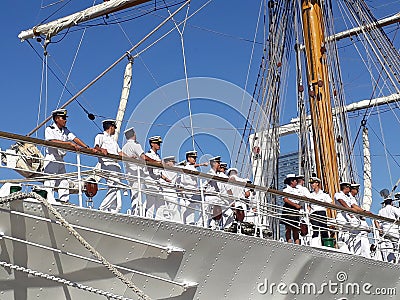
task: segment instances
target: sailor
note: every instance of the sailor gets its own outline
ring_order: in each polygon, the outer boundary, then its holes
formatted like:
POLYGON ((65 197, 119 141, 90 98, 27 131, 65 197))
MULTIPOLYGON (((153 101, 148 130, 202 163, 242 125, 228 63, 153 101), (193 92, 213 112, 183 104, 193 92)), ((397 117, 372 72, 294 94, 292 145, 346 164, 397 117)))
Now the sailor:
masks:
MULTIPOLYGON (((182 194, 181 212, 183 221, 186 224, 191 224, 199 226, 202 226, 203 222, 202 217, 202 208, 201 197, 198 188, 198 181, 196 176, 184 173, 180 177, 180 185, 183 189, 182 194)), ((196 164, 197 156, 197 151, 188 151, 185 153, 186 159, 186 163, 183 169, 194 171, 198 171, 196 167, 209 164, 196 164)))
MULTIPOLYGON (((312 237, 308 228, 311 226, 307 206, 305 203, 301 203, 302 209, 301 208, 300 212, 302 215, 300 219, 300 227, 301 243, 303 244, 307 244, 309 245, 312 241, 312 237)), ((301 196, 308 197, 306 198, 311 198, 311 194, 309 189, 305 186, 305 176, 301 174, 300 174, 296 176, 297 180, 297 184, 296 188, 297 188, 301 196)))
MULTIPOLYGON (((233 212, 231 208, 236 206, 235 205, 235 201, 232 201, 232 197, 228 197, 233 194, 232 193, 230 189, 230 185, 227 183, 222 182, 218 182, 218 183, 220 187, 220 195, 222 199, 223 200, 230 205, 228 206, 230 207, 225 207, 223 210, 221 227, 226 228, 224 227, 229 226, 232 220, 232 216, 233 212)), ((218 175, 219 176, 223 178, 229 179, 229 177, 226 173, 226 172, 228 165, 226 162, 221 162, 219 166, 218 175)), ((241 212, 240 212, 244 217, 244 207, 241 207, 241 212)))
MULTIPOLYGON (((227 163, 225 162, 221 162, 219 166, 219 169, 217 173, 220 177, 228 179, 229 177, 226 173, 227 167, 227 163)), ((232 193, 228 192, 229 190, 228 184, 220 182, 219 184, 221 188, 220 193, 223 195, 227 195, 232 193)))
POLYGON ((241 183, 243 186, 231 185, 229 185, 229 190, 231 195, 236 199, 243 199, 245 195, 245 192, 244 185, 246 184, 247 179, 240 178, 238 175, 238 169, 236 168, 229 168, 226 172, 227 175, 229 179, 229 182, 241 183))
MULTIPOLYGON (((178 197, 176 189, 177 177, 178 177, 176 172, 164 169, 161 172, 161 176, 160 181, 163 195, 164 199, 164 203, 158 210, 158 219, 163 219, 181 223, 182 221, 178 209, 178 197)), ((163 158, 164 165, 169 167, 173 167, 176 163, 175 156, 168 156, 163 158)))
MULTIPOLYGON (((346 208, 351 209, 355 212, 365 211, 358 206, 354 197, 350 194, 351 186, 350 182, 344 181, 340 183, 340 192, 335 193, 334 197, 336 205, 342 206, 346 208)), ((353 214, 342 211, 337 213, 336 222, 340 225, 349 225, 353 227, 360 227, 360 220, 353 214)), ((349 251, 354 251, 355 232, 352 232, 352 230, 346 230, 346 229, 339 232, 339 240, 345 242, 347 246, 349 251)))
POLYGON ((250 196, 250 190, 247 194, 244 187, 247 180, 239 177, 237 168, 229 168, 226 172, 227 177, 229 182, 232 182, 236 184, 226 184, 227 194, 231 195, 232 200, 230 204, 230 209, 225 214, 229 216, 224 223, 225 227, 228 227, 236 223, 236 225, 241 222, 244 221, 245 217, 253 219, 253 215, 249 216, 247 213, 247 205, 244 199, 248 199, 250 196), (240 183, 242 186, 235 185, 240 183))
MULTIPOLYGON (((94 150, 88 146, 71 132, 70 132, 66 126, 67 118, 67 110, 63 109, 59 109, 52 112, 52 116, 54 123, 45 129, 45 140, 60 143, 58 144, 72 146, 76 150, 83 148, 94 150)), ((44 174, 62 174, 66 173, 64 158, 67 152, 66 150, 48 147, 46 149, 46 155, 44 159, 44 174)), ((45 187, 58 187, 59 202, 69 202, 69 185, 68 180, 62 178, 54 180, 46 180, 44 183, 45 187)))
POLYGON ((221 162, 220 165, 219 169, 219 173, 221 173, 221 176, 225 178, 228 178, 228 176, 225 177, 224 175, 226 175, 225 173, 227 169, 227 163, 225 162, 221 162))
MULTIPOLYGON (((368 237, 368 234, 370 231, 369 227, 366 221, 364 216, 358 216, 358 220, 357 229, 352 230, 352 234, 354 235, 353 244, 349 247, 351 247, 351 251, 355 254, 360 255, 367 258, 371 258, 370 251, 370 245, 368 237)), ((367 212, 357 205, 356 195, 357 197, 359 190, 360 184, 352 183, 350 186, 350 193, 349 193, 351 208, 356 212, 367 212)))
MULTIPOLYGON (((108 187, 108 190, 104 199, 100 205, 99 210, 104 210, 118 213, 121 209, 122 205, 121 192, 119 188, 120 182, 119 177, 121 172, 121 168, 118 162, 112 159, 100 157, 99 162, 102 170, 107 171, 106 183, 108 187)), ((111 119, 107 119, 102 122, 104 132, 95 136, 95 149, 99 151, 105 155, 110 154, 123 156, 123 153, 118 144, 114 139, 113 135, 115 134, 116 126, 116 121, 111 119)))
MULTIPOLYGON (((211 179, 206 182, 205 187, 205 192, 207 193, 205 197, 205 210, 206 214, 211 214, 211 219, 206 222, 209 223, 209 227, 213 229, 219 229, 223 226, 222 221, 222 213, 223 213, 221 205, 224 205, 225 203, 219 196, 222 187, 219 181, 211 179)), ((214 176, 218 176, 220 165, 221 159, 220 155, 215 157, 213 157, 209 160, 211 168, 207 174, 214 176)))
POLYGON ((175 167, 182 168, 187 164, 186 160, 184 160, 179 162, 175 165, 177 166, 175 167))
POLYGON ((296 188, 300 191, 301 195, 309 198, 311 195, 310 190, 306 187, 305 186, 305 176, 301 174, 300 174, 296 176, 297 180, 297 184, 296 188))
MULTIPOLYGON (((350 191, 351 183, 349 182, 343 181, 339 183, 340 187, 340 192, 335 193, 334 198, 336 206, 337 205, 342 206, 347 208, 351 208, 351 204, 350 191)), ((337 215, 336 220, 339 224, 343 224, 347 223, 347 219, 354 217, 351 215, 346 214, 348 213, 342 212, 338 212, 337 215)))
MULTIPOLYGON (((348 208, 352 207, 351 206, 350 191, 351 183, 349 182, 343 181, 339 183, 341 191, 334 194, 334 200, 336 205, 341 206, 348 208)), ((347 229, 339 230, 338 237, 338 241, 344 242, 342 250, 350 251, 349 245, 351 241, 350 233, 347 229), (344 249, 347 247, 349 249, 344 249)), ((354 216, 343 211, 338 211, 336 218, 336 223, 340 225, 346 225, 348 221, 355 217, 354 216)))
MULTIPOLYGON (((310 208, 310 221, 312 225, 312 238, 311 245, 323 245, 323 239, 329 237, 328 231, 327 220, 327 216, 326 207, 316 204, 311 204, 309 208, 310 208)), ((309 197, 325 203, 331 203, 333 202, 329 195, 330 194, 325 193, 321 188, 321 180, 317 177, 311 177, 309 182, 313 191, 309 197)))
MULTIPOLYGON (((355 212, 360 212, 371 213, 358 206, 356 201, 355 196, 358 192, 359 184, 353 184, 353 189, 352 188, 352 184, 348 182, 340 182, 340 189, 342 190, 334 195, 335 200, 335 204, 351 209, 355 212), (353 191, 354 197, 350 192, 353 191)), ((348 222, 354 226, 359 226, 359 220, 354 215, 350 213, 345 213, 343 212, 337 215, 337 220, 339 223, 348 222)))
MULTIPOLYGON (((135 215, 139 214, 139 207, 143 205, 143 201, 139 204, 139 181, 141 190, 145 189, 144 182, 145 173, 143 168, 134 163, 130 162, 125 162, 125 170, 128 177, 128 181, 131 187, 130 194, 131 192, 131 213, 135 215)), ((127 141, 122 148, 122 152, 124 153, 124 156, 144 161, 157 162, 145 154, 141 145, 137 142, 136 137, 136 133, 133 127, 126 129, 124 134, 127 141)))
MULTIPOLYGON (((398 259, 399 251, 398 247, 399 243, 399 226, 393 222, 379 221, 375 220, 375 224, 383 241, 382 243, 381 250, 384 261, 391 262, 396 262, 398 259)), ((383 203, 384 207, 380 209, 378 214, 379 216, 389 218, 397 221, 400 217, 400 208, 393 206, 393 199, 388 197, 384 199, 383 203)))
MULTIPOLYGON (((299 228, 299 212, 302 206, 299 204, 299 200, 286 197, 283 198, 284 203, 282 211, 282 219, 281 223, 285 224, 285 234, 286 240, 290 243, 294 241, 296 244, 300 244, 298 226, 299 228)), ((300 195, 300 191, 296 188, 297 184, 297 176, 294 174, 288 174, 284 180, 284 184, 286 184, 286 188, 283 189, 283 192, 288 193, 295 195, 300 195)))
MULTIPOLYGON (((160 192, 161 190, 159 185, 161 176, 163 176, 160 169, 148 166, 147 168, 146 187, 146 206, 145 213, 146 217, 154 219, 155 218, 159 218, 159 215, 157 215, 157 211, 159 207, 163 204, 163 198, 160 192)), ((148 139, 150 147, 150 150, 145 155, 157 162, 159 162, 161 168, 161 158, 158 153, 161 147, 162 139, 160 136, 153 136, 148 139)))

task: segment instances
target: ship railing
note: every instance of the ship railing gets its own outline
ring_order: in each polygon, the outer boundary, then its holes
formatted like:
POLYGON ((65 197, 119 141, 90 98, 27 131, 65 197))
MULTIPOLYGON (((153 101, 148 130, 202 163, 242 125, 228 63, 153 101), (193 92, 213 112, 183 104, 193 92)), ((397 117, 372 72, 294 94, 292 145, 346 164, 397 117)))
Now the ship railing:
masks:
MULTIPOLYGON (((301 231, 304 227, 302 222, 306 224, 309 230, 302 239, 304 244, 312 246, 310 234, 312 229, 320 231, 327 229, 318 225, 311 225, 312 221, 326 222, 321 217, 310 215, 307 209, 300 212, 288 209, 282 214, 283 207, 268 200, 273 196, 280 198, 286 197, 298 200, 307 204, 316 204, 333 210, 338 214, 353 215, 358 223, 347 222, 340 222, 335 218, 327 218, 327 224, 330 236, 335 236, 337 245, 356 238, 362 233, 367 233, 367 240, 382 252, 386 249, 389 240, 398 253, 398 240, 397 235, 380 235, 375 228, 375 221, 384 222, 398 226, 400 222, 365 212, 355 212, 351 209, 346 208, 329 203, 324 203, 314 199, 290 194, 277 190, 244 182, 230 181, 226 178, 211 175, 178 167, 171 167, 154 163, 145 163, 140 160, 112 155, 105 155, 85 149, 78 151, 71 147, 52 142, 4 132, 0 132, 0 137, 23 143, 32 143, 38 146, 44 146, 62 149, 76 155, 76 163, 66 162, 65 167, 73 171, 63 174, 45 174, 41 171, 29 170, 33 174, 32 178, 11 179, 1 180, 0 183, 7 183, 24 184, 27 188, 50 187, 42 184, 48 179, 67 179, 74 183, 69 187, 70 193, 78 193, 79 200, 78 205, 83 207, 83 196, 85 192, 84 182, 96 178, 101 190, 105 190, 111 187, 127 192, 137 192, 139 199, 136 211, 128 211, 143 217, 161 217, 156 215, 150 216, 146 213, 146 198, 150 195, 157 196, 165 211, 180 212, 177 219, 170 219, 170 221, 176 221, 200 226, 209 227, 216 213, 213 209, 215 205, 220 207, 219 212, 229 221, 219 228, 229 231, 272 238, 270 227, 285 223, 285 214, 294 215, 299 217, 301 221, 294 226, 301 231), (167 184, 157 183, 158 190, 148 188, 153 183, 139 171, 135 177, 125 173, 114 173, 94 167, 96 157, 110 158, 119 162, 136 164, 139 168, 151 167, 161 171, 166 170, 181 175, 189 175, 197 178, 201 187, 209 180, 213 180, 222 185, 235 186, 251 192, 250 200, 244 197, 234 197, 228 194, 211 192, 202 188, 197 190, 189 189, 179 185, 173 186, 167 184), (103 177, 118 179, 117 183, 108 184, 98 180, 103 177), (189 221, 183 218, 184 210, 189 211, 194 215, 189 221), (133 190, 130 184, 135 180, 141 183, 133 190), (245 218, 237 223, 237 216, 241 211, 245 218), (81 156, 92 160, 82 162, 81 156), (364 219, 370 222, 361 224, 364 219), (220 200, 215 202, 216 197, 220 200)), ((9 155, 23 157, 30 160, 29 155, 10 153, 6 151, 0 151, 4 159, 1 168, 7 168, 7 159, 11 161, 9 155)), ((24 171, 17 168, 13 165, 13 170, 24 171)), ((37 160, 43 160, 43 158, 33 157, 37 160)), ((272 237, 279 239, 278 235, 272 237)))

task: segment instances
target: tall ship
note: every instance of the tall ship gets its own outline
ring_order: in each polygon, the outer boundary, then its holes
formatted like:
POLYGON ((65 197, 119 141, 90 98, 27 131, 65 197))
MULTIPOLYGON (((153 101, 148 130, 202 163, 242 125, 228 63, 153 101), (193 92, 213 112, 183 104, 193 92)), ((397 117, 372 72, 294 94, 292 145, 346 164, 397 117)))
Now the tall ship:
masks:
POLYGON ((6 59, 3 64, 13 66, 4 82, 10 82, 14 71, 24 83, 16 88, 10 83, 3 97, 10 98, 3 106, 0 136, 0 299, 311 299, 396 299, 400 290, 398 185, 400 181, 397 140, 400 70, 399 40, 400 2, 353 0, 243 1, 109 0, 88 2, 60 0, 26 4, 19 17, 17 46, 30 51, 13 50, 2 58, 20 55, 21 69, 6 59), (337 193, 346 188, 359 190, 352 205, 341 205, 337 193), (323 189, 324 203, 309 192, 316 182, 323 189), (288 227, 300 235, 294 243, 287 233, 288 227), (304 193, 291 182, 304 180, 304 193), (35 21, 27 18, 40 5, 35 21), (394 217, 383 213, 383 206, 392 209, 394 217), (288 200, 300 209, 287 208, 288 200), (325 218, 313 213, 317 206, 325 218))

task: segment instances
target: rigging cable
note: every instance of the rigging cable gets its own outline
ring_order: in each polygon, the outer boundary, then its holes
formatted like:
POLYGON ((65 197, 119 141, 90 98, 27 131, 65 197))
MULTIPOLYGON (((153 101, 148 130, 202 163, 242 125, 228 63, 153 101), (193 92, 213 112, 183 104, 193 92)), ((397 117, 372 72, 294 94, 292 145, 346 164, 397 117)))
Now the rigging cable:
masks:
MULTIPOLYGON (((86 28, 85 28, 82 33, 79 43, 77 48, 71 65, 65 81, 65 84, 63 84, 63 88, 60 96, 57 103, 56 107, 59 107, 60 103, 61 100, 64 93, 65 89, 70 77, 76 61, 78 54, 80 49, 86 32, 86 28)), ((94 1, 92 5, 93 7, 95 4, 95 0, 94 1)))
POLYGON ((391 186, 393 186, 393 180, 389 163, 388 155, 385 138, 383 131, 382 124, 381 116, 379 112, 379 106, 377 109, 378 113, 378 117, 380 130, 382 139, 382 142, 384 146, 384 150, 386 161, 387 166, 389 175, 390 185, 391 186))
MULTIPOLYGON (((174 18, 172 16, 171 19, 175 26, 180 36, 182 54, 184 71, 187 96, 188 106, 190 125, 191 130, 192 144, 193 150, 195 150, 195 142, 193 126, 192 113, 189 88, 188 79, 186 60, 184 41, 183 33, 184 33, 188 16, 190 6, 190 2, 187 7, 186 13, 182 27, 182 30, 180 30, 174 18)), ((165 0, 163 0, 168 12, 171 17, 172 15, 167 4, 166 5, 165 0)))
MULTIPOLYGON (((264 0, 261 0, 260 3, 259 11, 254 34, 252 43, 252 47, 248 66, 247 71, 245 82, 243 89, 241 108, 243 108, 243 104, 244 102, 245 96, 250 74, 251 67, 253 59, 254 52, 258 31, 261 15, 264 0)), ((240 153, 241 147, 244 139, 250 137, 245 137, 245 130, 247 129, 244 129, 240 143, 237 156, 236 158, 235 165, 237 164, 240 153)), ((235 134, 232 148, 235 149, 236 141, 236 136, 235 134)), ((252 96, 250 106, 250 110, 254 100, 254 91, 252 96)), ((265 39, 263 39, 263 46, 265 49, 265 39)), ((245 127, 246 128, 248 122, 248 118, 246 118, 246 122, 245 127)), ((232 163, 232 157, 231 159, 231 165, 232 163)), ((257 81, 259 77, 259 73, 258 76, 257 81)))
MULTIPOLYGON (((170 30, 155 41, 139 52, 135 49, 135 53, 137 53, 132 57, 137 58, 139 58, 156 85, 159 89, 161 87, 159 83, 156 79, 154 75, 149 68, 141 56, 142 52, 143 53, 163 39, 168 35, 176 29, 174 28, 170 29, 170 30)), ((185 20, 180 22, 180 23, 176 25, 179 26, 196 14, 211 2, 213 0, 210 0, 189 16, 186 16, 185 20)), ((172 109, 180 120, 180 121, 183 125, 182 128, 185 128, 188 132, 190 135, 189 127, 185 125, 185 124, 181 117, 176 109, 172 107, 172 109)), ((118 23, 120 28, 130 44, 133 46, 132 42, 123 28, 121 24, 118 23)), ((197 142, 198 141, 194 140, 195 145, 196 145, 198 150, 203 154, 205 154, 200 146, 197 142)), ((153 126, 162 126, 159 124, 151 123, 147 123, 153 126)), ((164 95, 167 99, 167 96, 162 89, 163 96, 164 95)), ((171 126, 173 125, 168 125, 171 126)))
MULTIPOLYGON (((50 72, 63 87, 64 85, 64 83, 63 82, 55 72, 40 55, 33 46, 29 40, 26 40, 30 46, 34 51, 40 59, 47 67, 47 68, 50 72)), ((78 104, 81 108, 88 116, 93 122, 94 126, 95 125, 101 132, 102 130, 90 117, 90 115, 93 115, 77 100, 76 100, 78 104)), ((73 93, 66 87, 65 86, 66 91, 72 96, 73 96, 73 93)), ((41 93, 42 95, 42 90, 41 93)))
MULTIPOLYGON (((382 78, 382 74, 385 70, 384 66, 382 65, 381 64, 381 69, 379 70, 378 79, 376 80, 375 81, 372 73, 368 67, 356 44, 355 45, 353 41, 354 46, 356 49, 367 68, 370 72, 371 77, 373 80, 374 85, 370 98, 370 102, 368 103, 371 103, 379 82, 382 78)), ((361 124, 359 127, 356 136, 355 140, 351 148, 350 153, 354 152, 354 148, 356 141, 360 135, 361 129, 363 125, 362 124, 365 124, 368 117, 371 113, 373 109, 370 110, 367 108, 362 119, 361 124)), ((375 50, 374 51, 373 45, 368 41, 370 40, 366 39, 376 56, 377 54, 377 57, 379 53, 375 50)), ((374 24, 374 22, 370 22, 366 21, 368 25, 369 24, 374 24)), ((363 31, 363 36, 366 37, 366 33, 367 32, 363 31)), ((375 61, 371 59, 369 54, 368 55, 368 56, 373 63, 375 61)), ((384 35, 386 34, 382 31, 379 32, 384 35)), ((364 44, 365 49, 367 50, 367 45, 364 44)), ((378 65, 375 65, 376 69, 378 69, 378 65)), ((357 19, 356 17, 353 18, 357 19)), ((366 52, 369 53, 368 51, 366 52)), ((388 87, 386 84, 385 85, 388 87)), ((397 86, 396 89, 397 91, 397 86)))

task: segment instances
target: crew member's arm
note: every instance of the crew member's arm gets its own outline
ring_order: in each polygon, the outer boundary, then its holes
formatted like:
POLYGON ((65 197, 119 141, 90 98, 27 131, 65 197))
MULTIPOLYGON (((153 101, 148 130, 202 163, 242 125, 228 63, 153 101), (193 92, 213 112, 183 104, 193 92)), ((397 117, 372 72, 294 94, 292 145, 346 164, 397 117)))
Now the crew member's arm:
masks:
POLYGON ((353 211, 358 212, 362 212, 370 214, 373 214, 369 211, 365 210, 357 205, 358 204, 352 204, 351 207, 352 210, 353 208, 353 211))
POLYGON ((208 162, 203 162, 205 163, 194 164, 194 167, 208 166, 208 162))
POLYGON ((161 162, 153 159, 148 156, 144 153, 143 152, 140 156, 141 159, 147 162, 157 163, 161 164, 161 162))
POLYGON ((85 143, 80 139, 77 137, 76 136, 73 140, 73 142, 81 147, 89 150, 93 152, 97 152, 97 150, 93 148, 91 148, 85 143))
POLYGON ((296 208, 297 209, 301 209, 301 206, 299 204, 292 202, 289 198, 285 197, 283 200, 284 202, 296 208))
POLYGON ((75 150, 79 150, 80 148, 80 146, 75 143, 71 141, 63 141, 55 139, 51 139, 48 141, 54 142, 59 144, 73 147, 75 150))
POLYGON ((352 208, 348 206, 346 202, 342 199, 337 199, 337 200, 343 207, 351 209, 352 208))

